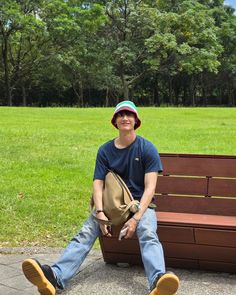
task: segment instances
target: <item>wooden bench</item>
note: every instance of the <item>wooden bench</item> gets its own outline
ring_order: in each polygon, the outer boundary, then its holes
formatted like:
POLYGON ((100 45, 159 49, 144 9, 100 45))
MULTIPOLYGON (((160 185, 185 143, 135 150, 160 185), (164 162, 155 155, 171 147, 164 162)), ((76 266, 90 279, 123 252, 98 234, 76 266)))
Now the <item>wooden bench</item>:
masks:
MULTIPOLYGON (((160 154, 164 169, 163 174, 158 179, 154 200, 157 205, 158 234, 163 246, 167 266, 173 267, 212 270, 236 273, 236 156, 224 156, 181 154, 160 154)), ((119 227, 113 227, 113 238, 100 237, 100 243, 104 261, 108 263, 126 262, 132 264, 142 264, 137 236, 129 240, 118 241, 119 227)))

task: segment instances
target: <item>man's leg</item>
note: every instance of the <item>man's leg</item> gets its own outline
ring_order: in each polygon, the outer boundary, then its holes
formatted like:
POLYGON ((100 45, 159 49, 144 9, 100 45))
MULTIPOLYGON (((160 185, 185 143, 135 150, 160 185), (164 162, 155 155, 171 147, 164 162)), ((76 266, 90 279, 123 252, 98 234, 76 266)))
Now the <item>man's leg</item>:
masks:
POLYGON ((64 252, 56 263, 51 267, 46 265, 42 265, 37 261, 33 259, 28 259, 24 261, 22 265, 24 274, 29 281, 38 287, 38 291, 43 295, 52 295, 56 294, 56 287, 63 289, 71 278, 77 273, 82 263, 88 254, 92 247, 96 239, 100 233, 100 229, 99 225, 96 221, 91 214, 87 220, 84 224, 79 232, 71 241, 68 245, 64 252))
POLYGON ((86 257, 90 251, 96 239, 100 233, 100 228, 98 222, 94 218, 92 214, 91 214, 78 233, 71 241, 60 258, 52 267, 52 269, 56 276, 59 287, 63 289, 66 285, 69 280, 73 278, 76 273, 78 272, 81 265, 86 257))
POLYGON ((140 247, 142 259, 147 277, 148 278, 149 286, 151 287, 157 276, 166 272, 165 265, 163 250, 162 246, 159 240, 156 232, 157 230, 157 226, 155 210, 148 208, 142 217, 138 224, 136 232, 139 240, 140 247))
POLYGON ((151 295, 172 295, 177 291, 178 287, 178 278, 174 274, 170 274, 166 273, 163 249, 157 235, 157 224, 155 210, 148 208, 142 217, 137 227, 136 231, 139 241, 142 259, 147 277, 148 278, 149 286, 151 291, 151 295))

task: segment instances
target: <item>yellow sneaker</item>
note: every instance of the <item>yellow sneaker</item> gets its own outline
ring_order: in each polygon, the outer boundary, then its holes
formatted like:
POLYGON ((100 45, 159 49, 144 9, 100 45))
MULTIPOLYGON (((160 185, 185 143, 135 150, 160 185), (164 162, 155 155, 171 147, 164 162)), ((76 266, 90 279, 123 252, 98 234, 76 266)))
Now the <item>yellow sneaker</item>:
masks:
POLYGON ((22 269, 26 278, 33 284, 37 286, 38 290, 41 295, 55 295, 56 293, 56 286, 57 284, 56 279, 52 270, 50 266, 46 265, 41 265, 37 260, 33 259, 26 259, 22 264, 22 269))
POLYGON ((159 278, 156 284, 156 287, 151 291, 150 295, 172 295, 176 293, 179 287, 179 280, 177 276, 175 274, 171 273, 165 273, 159 278))

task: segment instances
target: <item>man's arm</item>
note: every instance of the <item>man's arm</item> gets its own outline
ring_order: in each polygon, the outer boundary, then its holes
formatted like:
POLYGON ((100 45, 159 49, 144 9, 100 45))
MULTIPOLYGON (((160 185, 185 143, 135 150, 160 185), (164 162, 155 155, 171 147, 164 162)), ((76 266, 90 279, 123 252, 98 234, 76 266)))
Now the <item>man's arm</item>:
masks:
MULTIPOLYGON (((103 180, 95 179, 93 183, 93 198, 96 211, 97 210, 103 210, 103 203, 102 199, 104 182, 103 180)), ((104 225, 100 224, 100 228, 102 232, 102 234, 108 236, 108 237, 111 236, 111 235, 108 229, 110 228, 106 225, 104 225)), ((100 212, 96 214, 96 216, 98 219, 107 220, 109 220, 108 219, 104 213, 105 212, 100 212)))
POLYGON ((157 172, 151 172, 145 174, 144 183, 144 192, 142 197, 140 201, 140 210, 136 213, 134 214, 133 218, 129 219, 125 224, 124 227, 128 226, 128 230, 126 235, 125 238, 131 238, 133 235, 136 229, 138 222, 141 218, 151 202, 155 192, 156 185, 158 174, 157 172))

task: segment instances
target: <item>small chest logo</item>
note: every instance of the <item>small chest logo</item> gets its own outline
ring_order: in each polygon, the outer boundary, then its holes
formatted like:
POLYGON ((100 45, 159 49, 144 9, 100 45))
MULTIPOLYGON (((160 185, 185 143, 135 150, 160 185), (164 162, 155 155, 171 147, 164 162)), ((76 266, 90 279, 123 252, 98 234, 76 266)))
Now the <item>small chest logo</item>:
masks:
POLYGON ((139 161, 140 159, 141 158, 137 157, 136 156, 135 161, 139 161))

